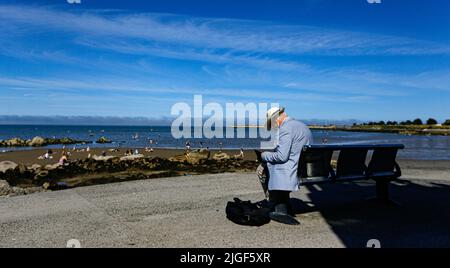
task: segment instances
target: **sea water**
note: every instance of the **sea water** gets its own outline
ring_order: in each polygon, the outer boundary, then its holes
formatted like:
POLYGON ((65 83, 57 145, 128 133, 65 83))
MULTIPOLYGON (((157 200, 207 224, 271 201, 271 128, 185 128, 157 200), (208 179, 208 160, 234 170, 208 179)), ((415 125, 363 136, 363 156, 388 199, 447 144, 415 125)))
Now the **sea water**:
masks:
MULTIPOLYGON (((74 139, 95 142, 88 145, 75 145, 79 148, 88 146, 93 147, 107 147, 140 148, 148 147, 159 148, 184 148, 188 140, 192 148, 208 147, 212 149, 252 149, 259 148, 261 140, 257 138, 240 138, 227 139, 223 138, 208 139, 204 138, 192 139, 174 139, 169 126, 68 126, 20 125, 2 125, 0 129, 0 140, 14 138, 30 139, 36 136, 61 138, 66 137, 74 139), (96 144, 95 141, 102 136, 112 140, 113 144, 96 144)), ((352 132, 336 131, 313 130, 314 142, 318 144, 326 143, 331 144, 387 144, 400 143, 405 145, 406 149, 399 152, 399 157, 408 159, 433 160, 450 160, 450 136, 421 136, 385 133, 352 132)), ((0 148, 0 153, 4 150, 27 150, 33 148, 0 148)), ((58 148, 62 145, 52 145, 51 148, 58 148)))

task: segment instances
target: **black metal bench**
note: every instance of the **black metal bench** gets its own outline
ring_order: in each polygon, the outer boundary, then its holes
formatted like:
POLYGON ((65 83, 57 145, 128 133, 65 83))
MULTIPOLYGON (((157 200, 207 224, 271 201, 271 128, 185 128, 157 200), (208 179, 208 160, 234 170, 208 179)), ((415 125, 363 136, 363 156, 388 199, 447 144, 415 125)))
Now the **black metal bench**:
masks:
POLYGON ((387 203, 395 203, 389 199, 389 183, 401 176, 401 170, 396 161, 397 151, 404 148, 403 144, 381 144, 379 145, 308 145, 303 148, 300 158, 298 173, 300 180, 300 185, 308 185, 351 181, 366 180, 373 179, 376 183, 376 197, 373 199, 387 203), (339 153, 335 170, 332 166, 331 162, 334 151, 339 153), (367 166, 366 161, 369 150, 373 153, 367 166))

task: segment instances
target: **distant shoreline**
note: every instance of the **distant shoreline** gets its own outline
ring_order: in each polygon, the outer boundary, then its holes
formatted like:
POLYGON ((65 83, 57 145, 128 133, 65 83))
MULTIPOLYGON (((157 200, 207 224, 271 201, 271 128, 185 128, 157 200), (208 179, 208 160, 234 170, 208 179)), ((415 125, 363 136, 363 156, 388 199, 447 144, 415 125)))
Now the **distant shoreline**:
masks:
MULTIPOLYGON (((311 130, 343 131, 348 132, 386 133, 409 135, 415 135, 424 136, 428 135, 443 136, 450 136, 450 126, 446 125, 375 125, 377 124, 372 125, 360 124, 351 126, 349 125, 327 125, 307 124, 311 130)), ((146 128, 166 128, 171 126, 165 125, 143 125, 101 124, 96 125, 92 124, 19 124, 6 124, 0 123, 0 126, 6 126, 10 127, 14 126, 38 127, 82 127, 84 128, 89 127, 96 128, 121 127, 125 128, 129 127, 146 128)), ((255 129, 263 128, 263 126, 249 125, 250 126, 239 125, 237 126, 229 126, 224 128, 233 128, 237 129, 242 128, 255 129)), ((13 139, 17 137, 9 137, 13 139)), ((7 148, 5 147, 0 147, 1 148, 7 148)))
POLYGON ((450 126, 429 126, 425 125, 421 126, 386 126, 378 125, 368 126, 359 125, 355 126, 308 126, 312 130, 319 130, 336 131, 357 132, 380 133, 388 133, 408 135, 429 135, 450 136, 450 126))

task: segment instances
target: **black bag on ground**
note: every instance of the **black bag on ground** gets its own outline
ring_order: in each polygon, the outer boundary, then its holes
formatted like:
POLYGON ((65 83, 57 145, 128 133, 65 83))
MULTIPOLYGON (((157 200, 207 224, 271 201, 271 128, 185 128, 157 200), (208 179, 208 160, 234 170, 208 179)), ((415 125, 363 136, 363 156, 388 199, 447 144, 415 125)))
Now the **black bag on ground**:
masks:
POLYGON ((226 208, 226 214, 228 219, 235 223, 240 225, 255 226, 261 226, 270 222, 269 211, 271 210, 267 207, 263 206, 261 202, 255 204, 248 201, 243 201, 238 198, 234 198, 234 202, 228 202, 226 208))

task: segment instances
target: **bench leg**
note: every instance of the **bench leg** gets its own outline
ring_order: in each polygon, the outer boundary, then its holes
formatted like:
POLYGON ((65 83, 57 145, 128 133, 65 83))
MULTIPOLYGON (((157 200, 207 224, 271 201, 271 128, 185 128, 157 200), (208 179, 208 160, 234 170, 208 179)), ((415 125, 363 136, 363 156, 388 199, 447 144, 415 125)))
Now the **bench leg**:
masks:
POLYGON ((389 186, 390 180, 386 179, 379 179, 377 180, 376 181, 376 196, 368 199, 368 201, 375 201, 376 203, 380 203, 386 205, 390 205, 399 206, 400 204, 394 201, 389 198, 389 186))
POLYGON ((389 200, 389 182, 386 180, 377 180, 376 183, 376 197, 380 200, 385 201, 389 200))

